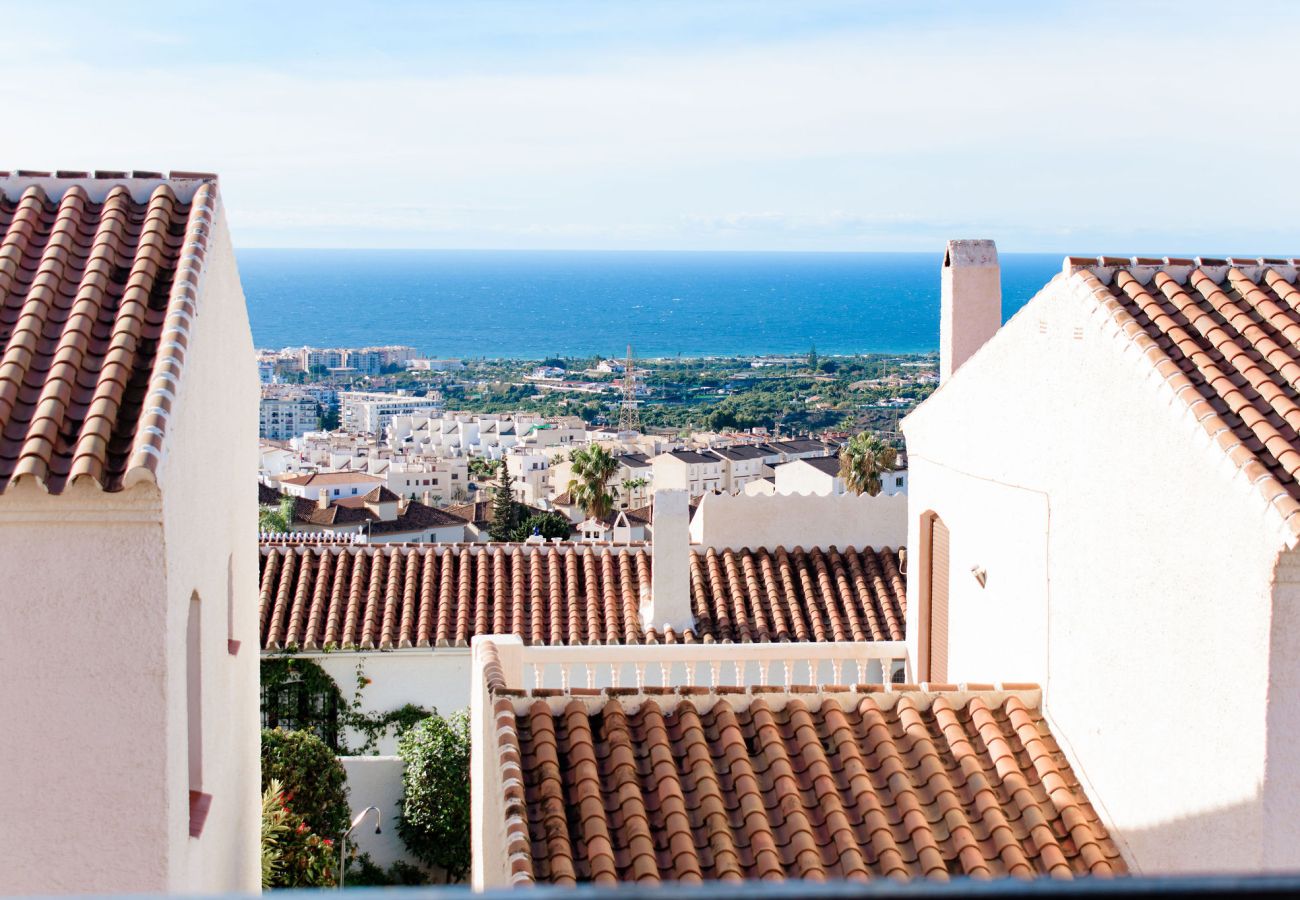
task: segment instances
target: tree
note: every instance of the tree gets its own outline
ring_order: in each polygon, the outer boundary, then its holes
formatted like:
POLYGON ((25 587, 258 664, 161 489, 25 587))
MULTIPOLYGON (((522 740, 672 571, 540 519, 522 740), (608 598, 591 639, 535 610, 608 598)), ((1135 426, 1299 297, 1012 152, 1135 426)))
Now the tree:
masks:
POLYGON ((469 869, 471 858, 470 831, 470 745, 468 715, 463 711, 446 718, 435 714, 414 726, 398 740, 398 753, 404 763, 402 800, 397 825, 398 834, 412 855, 425 864, 443 869, 449 882, 462 880, 469 869))
POLYGON ((332 403, 324 406, 318 405, 318 415, 321 431, 331 431, 338 430, 341 424, 340 415, 340 406, 336 403, 332 403))
POLYGON ((807 365, 810 370, 817 371, 819 358, 814 343, 810 348, 807 359, 807 365))
POLYGON ((566 486, 575 502, 591 518, 602 518, 613 509, 614 498, 608 487, 608 482, 618 470, 619 464, 611 452, 599 444, 592 444, 580 449, 575 449, 571 455, 573 466, 573 477, 566 486))
POLYGON ((633 492, 648 485, 648 480, 642 477, 637 478, 628 478, 623 480, 620 484, 623 490, 625 499, 630 498, 633 492))
POLYGON ((469 476, 473 479, 486 481, 492 477, 494 468, 490 460, 480 456, 475 456, 470 458, 467 464, 469 476))
POLYGON ((546 511, 525 518, 516 528, 511 538, 516 541, 524 541, 531 537, 535 528, 539 535, 547 540, 555 538, 568 539, 572 533, 572 525, 568 518, 562 514, 554 511, 546 511))
POLYGON ((347 799, 346 772, 331 749, 316 735, 306 731, 292 731, 278 728, 262 730, 261 749, 261 767, 262 787, 264 791, 275 781, 281 785, 285 803, 317 835, 336 842, 350 825, 350 813, 347 799))
POLYGON ((896 450, 878 437, 867 432, 863 432, 853 437, 841 450, 839 475, 845 482, 848 489, 859 495, 865 492, 872 496, 879 494, 882 486, 882 475, 893 468, 897 455, 896 450))
POLYGON ((502 458, 498 470, 497 484, 492 488, 492 500, 489 536, 494 541, 510 541, 518 524, 519 508, 513 497, 510 485, 510 478, 506 461, 502 458))
POLYGON ((289 531, 295 516, 296 504, 294 497, 286 495, 281 498, 279 506, 264 505, 259 508, 259 531, 271 533, 285 533, 289 531))

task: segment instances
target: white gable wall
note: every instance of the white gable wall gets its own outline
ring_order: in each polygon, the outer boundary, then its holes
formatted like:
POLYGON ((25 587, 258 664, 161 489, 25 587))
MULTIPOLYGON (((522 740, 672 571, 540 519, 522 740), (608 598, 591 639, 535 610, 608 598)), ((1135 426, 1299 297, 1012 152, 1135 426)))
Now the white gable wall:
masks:
POLYGON ((171 816, 172 866, 168 888, 175 892, 256 891, 260 885, 260 801, 259 640, 255 608, 237 600, 258 594, 257 497, 250 476, 257 468, 257 371, 244 300, 223 215, 218 215, 209 242, 202 288, 158 480, 162 495, 166 561, 169 634, 168 651, 170 722, 169 757, 174 763, 168 777, 171 796, 189 798, 186 674, 186 628, 191 595, 198 592, 202 626, 203 791, 213 797, 202 836, 190 838, 187 817, 171 816), (231 654, 229 640, 239 640, 239 652, 231 654))
POLYGON ((1266 852, 1260 786, 1265 774, 1265 719, 1273 561, 1283 541, 1280 522, 1138 354, 1095 307, 1058 280, 1030 303, 904 424, 910 461, 908 636, 917 659, 921 593, 928 561, 920 538, 924 513, 937 511, 951 530, 949 681, 1040 681, 1054 729, 1108 823, 1126 843, 1130 862, 1147 873, 1300 864, 1295 842, 1281 855, 1266 852), (980 587, 971 567, 986 571, 986 587, 980 587))

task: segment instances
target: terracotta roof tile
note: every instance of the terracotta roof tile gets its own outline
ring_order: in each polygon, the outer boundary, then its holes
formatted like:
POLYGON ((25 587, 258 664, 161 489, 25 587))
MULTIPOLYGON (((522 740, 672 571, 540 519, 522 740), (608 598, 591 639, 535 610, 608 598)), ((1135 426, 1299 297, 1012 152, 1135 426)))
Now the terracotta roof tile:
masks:
MULTIPOLYGON (((1196 420, 1285 519, 1300 508, 1300 403, 1300 294, 1295 267, 1286 261, 1253 258, 1199 259, 1167 259, 1153 273, 1147 259, 1132 270, 1110 258, 1094 261, 1067 259, 1067 267, 1083 292, 1098 301, 1193 412, 1196 420)), ((1291 527, 1300 538, 1299 516, 1291 527)))
POLYGON ((696 691, 688 700, 670 691, 579 696, 576 692, 551 691, 511 697, 498 689, 492 692, 507 803, 507 835, 526 833, 530 859, 512 868, 520 880, 561 884, 802 878, 815 880, 969 876, 1104 875, 1124 873, 1126 866, 1036 709, 1037 699, 1012 692, 813 693, 696 691), (516 806, 521 773, 525 808, 516 806))
POLYGON ((183 202, 171 182, 158 185, 144 201, 134 198, 126 185, 112 186, 100 200, 94 200, 76 180, 61 184, 57 195, 36 184, 0 182, 0 418, 0 492, 16 479, 31 478, 52 493, 61 493, 69 482, 86 477, 106 491, 122 490, 130 479, 155 475, 197 308, 198 287, 217 206, 215 181, 185 186, 183 202))
MULTIPOLYGON (((692 551, 691 573, 696 628, 682 633, 645 627, 638 608, 651 583, 651 555, 649 546, 593 547, 581 544, 371 545, 311 546, 271 539, 261 545, 261 638, 265 651, 335 647, 464 646, 475 634, 516 634, 537 644, 828 641, 903 640, 906 589, 895 550, 852 549, 692 551), (371 611, 381 620, 391 612, 398 629, 389 636, 369 624, 371 611), (308 590, 320 603, 294 605, 291 599, 308 590)), ((366 511, 334 506, 322 511, 311 501, 300 500, 300 513, 310 515, 363 515, 366 511)))

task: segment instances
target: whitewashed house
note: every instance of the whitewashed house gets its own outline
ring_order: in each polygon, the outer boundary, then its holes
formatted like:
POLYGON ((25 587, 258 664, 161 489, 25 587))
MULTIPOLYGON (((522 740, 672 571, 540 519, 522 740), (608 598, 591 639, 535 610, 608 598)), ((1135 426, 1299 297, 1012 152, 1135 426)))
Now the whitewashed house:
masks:
POLYGON ((1130 862, 1143 873, 1296 869, 1300 864, 1300 755, 1300 482, 1300 299, 1296 259, 1066 258, 1061 272, 1003 326, 997 252, 990 241, 950 242, 943 265, 942 383, 935 394, 904 420, 910 470, 908 637, 921 681, 1013 680, 1040 683, 1054 733, 1130 862))
POLYGON ((0 891, 17 894, 256 893, 260 888, 257 622, 254 610, 241 600, 257 587, 256 500, 250 481, 258 462, 258 376, 242 291, 214 175, 100 172, 0 174, 0 565, 6 621, 0 630, 3 730, 0 740, 0 891))

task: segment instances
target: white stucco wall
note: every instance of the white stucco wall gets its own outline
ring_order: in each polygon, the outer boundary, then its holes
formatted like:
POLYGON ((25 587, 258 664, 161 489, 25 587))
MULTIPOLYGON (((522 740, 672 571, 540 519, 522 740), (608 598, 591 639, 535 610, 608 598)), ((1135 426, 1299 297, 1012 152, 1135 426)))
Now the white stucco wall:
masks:
POLYGON ((399 859, 415 864, 406 849, 396 829, 396 818, 400 812, 404 764, 398 756, 345 756, 339 758, 347 774, 349 807, 354 818, 369 806, 377 806, 381 814, 381 832, 376 834, 373 813, 349 836, 349 846, 356 846, 358 853, 367 853, 376 865, 386 869, 399 859))
MULTIPOLYGON (((392 651, 318 653, 300 655, 322 667, 339 686, 346 701, 351 701, 356 688, 357 666, 361 664, 365 677, 371 681, 361 692, 362 711, 369 713, 385 713, 410 703, 434 710, 444 716, 468 708, 470 701, 470 652, 468 648, 412 648, 392 651)), ((374 751, 381 755, 396 754, 396 736, 388 735, 380 740, 374 751)), ((347 734, 346 739, 350 746, 359 744, 364 740, 355 734, 347 734)))
POLYGON ((203 791, 213 797, 202 837, 189 837, 188 814, 170 819, 174 866, 168 887, 177 892, 247 891, 260 889, 260 792, 258 627, 255 608, 236 600, 258 592, 257 499, 254 483, 258 462, 258 375, 244 300, 224 215, 219 215, 210 236, 204 276, 158 480, 162 493, 169 619, 169 671, 180 675, 169 682, 168 694, 173 713, 168 738, 173 767, 169 775, 169 790, 188 798, 186 703, 186 622, 191 595, 198 593, 202 617, 203 717, 203 791), (238 652, 230 653, 230 640, 239 641, 238 652))
POLYGON ((797 459, 775 467, 774 472, 776 494, 813 494, 821 496, 837 495, 845 493, 844 481, 836 475, 829 474, 809 464, 805 460, 797 459))
POLYGON ((896 548, 904 545, 907 538, 907 499, 904 495, 871 497, 854 495, 822 496, 797 494, 768 496, 706 494, 692 520, 690 530, 692 543, 706 547, 739 549, 745 547, 855 547, 896 548))
POLYGON ((10 486, 0 503, 0 596, 6 611, 6 625, 0 632, 0 703, 6 728, 0 742, 0 796, 5 798, 0 824, 0 891, 7 893, 70 893, 94 888, 105 893, 168 888, 167 821, 188 811, 164 786, 167 769, 167 642, 163 551, 157 492, 148 486, 109 496, 80 486, 50 498, 31 485, 10 486))
MULTIPOLYGON (((1258 868, 1266 863, 1260 790, 1265 770, 1271 572, 1282 540, 1276 517, 1141 358, 1100 314, 1056 283, 1022 310, 948 382, 904 422, 911 468, 908 634, 915 643, 927 561, 919 533, 925 512, 937 511, 951 530, 950 680, 1042 682, 1053 730, 1136 869, 1149 873, 1258 868), (982 589, 969 570, 983 565, 988 581, 982 589)), ((1286 852, 1291 866, 1300 865, 1295 842, 1286 852)))

